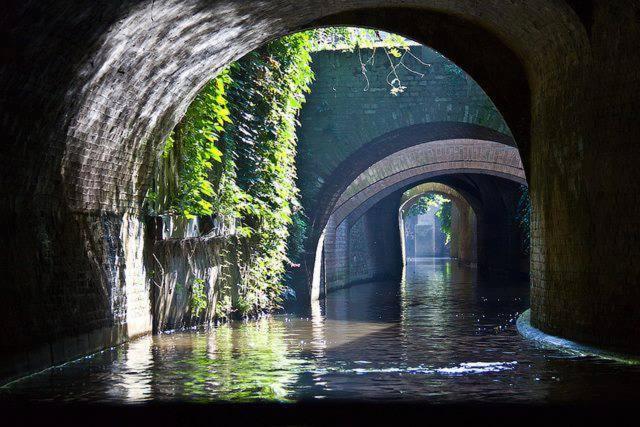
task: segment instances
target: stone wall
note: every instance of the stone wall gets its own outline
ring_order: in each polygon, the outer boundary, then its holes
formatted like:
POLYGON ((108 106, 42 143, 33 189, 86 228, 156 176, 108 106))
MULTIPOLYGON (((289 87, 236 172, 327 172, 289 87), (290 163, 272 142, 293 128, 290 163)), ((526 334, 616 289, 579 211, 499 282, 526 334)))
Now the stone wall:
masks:
POLYGON ((324 241, 324 256, 322 263, 326 272, 322 286, 328 292, 351 285, 366 282, 385 280, 399 280, 402 270, 402 256, 400 232, 398 221, 398 209, 401 192, 384 199, 354 221, 342 221, 337 227, 331 218, 326 229, 324 241))
POLYGON ((463 264, 472 267, 477 267, 477 221, 475 213, 470 205, 466 204, 454 204, 452 211, 452 222, 451 241, 450 245, 451 249, 451 257, 456 259, 463 264))
MULTIPOLYGON (((325 276, 321 285, 324 290, 329 290, 346 286, 349 282, 350 273, 348 260, 350 247, 350 232, 349 225, 345 222, 338 224, 331 218, 326 229, 322 246, 323 258, 320 263, 315 263, 317 267, 323 268, 325 272, 325 276)), ((303 286, 308 284, 304 281, 303 286)))
POLYGON ((217 305, 224 287, 234 289, 234 285, 239 282, 239 272, 236 266, 233 245, 226 238, 196 238, 182 240, 174 239, 156 242, 153 249, 152 263, 154 267, 152 300, 153 304, 153 330, 156 332, 182 328, 213 321, 215 318, 217 305), (191 306, 193 287, 196 279, 203 281, 207 302, 206 308, 197 316, 191 306))
POLYGON ((6 330, 0 337, 2 350, 0 378, 10 378, 19 372, 31 372, 121 343, 131 338, 151 331, 151 314, 150 291, 145 260, 145 227, 137 215, 98 213, 68 213, 63 210, 56 213, 56 218, 48 217, 45 212, 23 212, 31 216, 28 223, 4 211, 2 223, 13 233, 5 242, 1 271, 5 293, 2 300, 6 330), (35 230, 38 236, 37 243, 25 237, 35 230), (61 217, 67 219, 63 224, 54 226, 55 220, 61 217))

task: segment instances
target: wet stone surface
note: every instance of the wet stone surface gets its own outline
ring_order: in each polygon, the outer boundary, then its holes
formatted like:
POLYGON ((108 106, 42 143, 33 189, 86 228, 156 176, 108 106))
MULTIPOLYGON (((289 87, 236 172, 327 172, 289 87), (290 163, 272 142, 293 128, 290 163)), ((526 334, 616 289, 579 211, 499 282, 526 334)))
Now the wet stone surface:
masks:
POLYGON ((528 284, 496 280, 478 280, 475 271, 443 259, 422 259, 408 265, 403 283, 369 283, 334 292, 307 315, 285 314, 250 322, 237 322, 202 331, 189 331, 145 337, 121 346, 18 381, 0 389, 0 395, 38 400, 110 402, 120 403, 156 400, 235 401, 269 400, 290 401, 310 399, 425 400, 431 402, 489 401, 530 403, 553 402, 605 402, 637 399, 640 367, 622 363, 539 348, 517 334, 514 318, 528 307, 528 284))

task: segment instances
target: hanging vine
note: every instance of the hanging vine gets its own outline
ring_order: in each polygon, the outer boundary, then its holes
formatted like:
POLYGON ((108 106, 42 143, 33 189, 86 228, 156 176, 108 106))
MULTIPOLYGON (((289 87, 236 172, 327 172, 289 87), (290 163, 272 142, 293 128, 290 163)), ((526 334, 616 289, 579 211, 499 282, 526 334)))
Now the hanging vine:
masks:
MULTIPOLYGON (((189 218, 209 216, 237 224, 236 258, 240 267, 241 278, 232 306, 229 295, 221 295, 216 310, 219 316, 229 316, 229 310, 245 315, 275 308, 283 291, 282 278, 285 268, 287 241, 294 211, 299 209, 295 164, 297 114, 303 104, 313 76, 310 66, 310 33, 299 33, 275 41, 249 54, 231 65, 203 88, 166 141, 147 200, 151 214, 167 213, 189 218)), ((228 286, 223 292, 232 293, 228 286)))
POLYGON ((351 27, 328 27, 312 31, 312 49, 318 51, 339 49, 353 51, 357 51, 360 68, 365 84, 363 91, 368 91, 370 87, 370 81, 368 75, 368 66, 375 66, 376 53, 378 49, 382 49, 389 64, 389 71, 386 77, 386 81, 389 86, 391 95, 398 95, 406 90, 398 73, 399 67, 422 78, 426 74, 413 69, 420 67, 425 68, 430 66, 412 53, 410 47, 416 44, 401 36, 376 30, 351 27), (415 65, 406 63, 408 59, 412 59, 415 65), (371 51, 368 55, 362 56, 365 50, 371 51))
POLYGON ((387 79, 392 94, 397 95, 405 90, 396 71, 401 67, 417 74, 405 60, 412 57, 417 64, 428 66, 411 53, 408 41, 401 37, 375 31, 349 28, 330 28, 299 33, 276 40, 252 52, 229 66, 203 88, 167 139, 162 153, 157 162, 156 172, 146 200, 149 212, 154 215, 169 214, 185 218, 210 217, 237 226, 233 252, 234 261, 240 269, 241 283, 221 287, 216 312, 219 317, 227 317, 232 311, 244 315, 272 309, 278 305, 284 289, 282 278, 287 264, 300 260, 306 238, 307 220, 298 200, 295 165, 297 116, 313 78, 310 53, 316 50, 334 48, 357 49, 360 59, 365 50, 371 49, 371 57, 360 62, 368 91, 368 67, 373 65, 376 49, 384 49, 390 67, 387 79))

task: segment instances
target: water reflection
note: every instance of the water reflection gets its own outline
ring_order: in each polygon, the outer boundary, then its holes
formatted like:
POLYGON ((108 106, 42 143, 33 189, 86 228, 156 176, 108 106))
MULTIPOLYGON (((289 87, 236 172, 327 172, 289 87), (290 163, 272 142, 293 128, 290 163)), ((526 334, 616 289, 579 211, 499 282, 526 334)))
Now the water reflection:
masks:
POLYGON ((528 284, 496 280, 480 280, 474 270, 461 267, 445 259, 418 259, 408 264, 402 283, 371 283, 359 285, 330 294, 324 302, 314 304, 308 316, 285 315, 224 325, 205 331, 190 331, 143 338, 109 351, 30 377, 2 389, 1 393, 45 400, 130 402, 153 400, 239 401, 258 400, 291 401, 301 399, 423 399, 435 402, 481 400, 534 402, 627 399, 637 396, 635 389, 640 377, 640 367, 585 357, 578 357, 536 347, 519 336, 514 327, 515 316, 528 307, 528 284))
MULTIPOLYGON (((131 374, 122 376, 122 386, 125 392, 126 400, 130 402, 142 402, 148 399, 152 395, 151 388, 152 380, 151 375, 153 363, 152 351, 152 338, 149 336, 145 336, 133 342, 128 347, 124 359, 124 368, 126 372, 131 374)), ((113 395, 120 396, 118 392, 118 384, 114 384, 113 395)))
MULTIPOLYGON (((159 371, 171 370, 167 374, 175 380, 175 384, 183 387, 178 394, 206 400, 213 399, 243 401, 256 399, 283 400, 290 398, 291 386, 297 381, 297 372, 303 370, 308 363, 291 351, 286 339, 287 329, 283 322, 266 319, 262 319, 256 322, 233 325, 223 325, 205 333, 177 334, 170 340, 173 344, 159 360, 169 366, 157 366, 159 371), (183 345, 187 350, 184 355, 174 353, 177 345, 183 345)), ((160 338, 155 346, 162 347, 165 340, 160 338)))

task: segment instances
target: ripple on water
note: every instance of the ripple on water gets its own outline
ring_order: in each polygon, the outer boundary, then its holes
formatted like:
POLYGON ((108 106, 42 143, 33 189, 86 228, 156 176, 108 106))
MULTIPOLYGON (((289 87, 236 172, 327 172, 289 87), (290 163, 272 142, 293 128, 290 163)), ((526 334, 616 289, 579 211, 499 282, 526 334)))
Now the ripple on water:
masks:
POLYGON ((222 325, 207 331, 190 331, 144 337, 119 347, 31 376, 1 389, 2 394, 44 400, 122 402, 142 402, 154 399, 165 400, 230 401, 320 399, 423 399, 433 402, 480 400, 535 402, 553 401, 557 402, 629 399, 637 396, 636 387, 640 380, 640 367, 589 357, 581 357, 538 347, 520 337, 513 326, 517 315, 528 308, 528 283, 478 280, 475 271, 444 260, 428 262, 414 262, 407 266, 405 280, 401 283, 372 283, 359 285, 330 294, 322 307, 309 317, 298 317, 292 314, 222 325))

